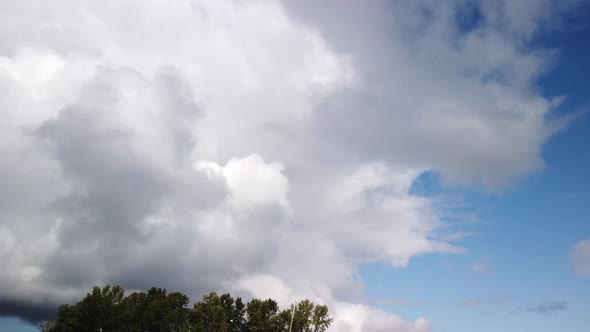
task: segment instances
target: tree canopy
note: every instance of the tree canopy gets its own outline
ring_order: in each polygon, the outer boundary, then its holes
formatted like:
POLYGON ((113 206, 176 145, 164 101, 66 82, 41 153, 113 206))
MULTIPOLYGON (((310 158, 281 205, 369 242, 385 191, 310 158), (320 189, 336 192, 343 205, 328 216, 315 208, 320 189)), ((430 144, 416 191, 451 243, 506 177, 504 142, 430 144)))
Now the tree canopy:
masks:
POLYGON ((246 303, 239 297, 234 299, 229 293, 219 295, 214 292, 205 295, 190 308, 190 300, 188 296, 178 292, 167 293, 166 289, 153 287, 146 292, 133 292, 126 295, 122 287, 108 285, 103 287, 95 287, 81 300, 74 304, 63 304, 57 309, 57 319, 42 324, 39 329, 44 332, 64 332, 68 331, 91 332, 99 331, 108 332, 162 332, 167 331, 186 332, 288 332, 291 326, 291 332, 325 332, 333 320, 329 315, 328 307, 324 305, 317 305, 307 299, 282 310, 274 299, 263 300, 255 298, 246 303))

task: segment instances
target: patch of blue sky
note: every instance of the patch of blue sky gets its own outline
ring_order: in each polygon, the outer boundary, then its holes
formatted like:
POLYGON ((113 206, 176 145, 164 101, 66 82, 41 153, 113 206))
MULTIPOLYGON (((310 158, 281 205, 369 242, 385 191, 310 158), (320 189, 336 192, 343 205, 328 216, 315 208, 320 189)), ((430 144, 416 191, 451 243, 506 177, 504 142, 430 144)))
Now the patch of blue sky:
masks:
POLYGON ((15 332, 36 332, 40 330, 36 326, 26 322, 14 317, 0 317, 0 331, 15 332))
MULTIPOLYGON (((450 195, 460 197, 463 204, 460 213, 450 214, 450 223, 460 224, 459 216, 469 215, 482 222, 463 226, 477 235, 462 239, 458 244, 468 249, 468 253, 456 255, 425 255, 412 259, 408 267, 395 269, 387 264, 371 264, 362 266, 359 271, 364 281, 366 300, 411 319, 425 316, 435 323, 435 332, 454 331, 502 332, 534 331, 539 332, 562 331, 578 332, 587 331, 587 310, 590 306, 590 282, 572 274, 569 259, 570 248, 576 243, 590 236, 590 181, 590 154, 587 147, 590 142, 590 120, 587 109, 590 104, 588 78, 590 74, 590 19, 583 22, 585 17, 590 17, 590 6, 576 14, 574 24, 555 31, 545 31, 533 44, 537 47, 557 47, 559 56, 552 70, 539 79, 538 86, 546 97, 567 96, 555 115, 577 114, 568 127, 547 142, 542 151, 545 167, 497 192, 489 193, 467 188, 455 188, 442 184, 439 175, 433 172, 424 173, 414 183, 411 190, 412 194, 430 197, 450 195), (542 314, 532 312, 528 308, 549 301, 563 301, 567 303, 567 309, 542 314)), ((471 18, 462 16, 462 29, 469 30, 477 26, 477 14, 471 18)))

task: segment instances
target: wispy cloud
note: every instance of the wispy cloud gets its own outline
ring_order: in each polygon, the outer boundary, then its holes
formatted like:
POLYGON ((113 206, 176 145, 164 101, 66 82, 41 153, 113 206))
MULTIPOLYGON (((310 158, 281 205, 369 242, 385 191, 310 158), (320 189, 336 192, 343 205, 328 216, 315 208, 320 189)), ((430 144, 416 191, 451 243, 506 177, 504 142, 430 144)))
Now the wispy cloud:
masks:
POLYGON ((471 267, 471 271, 481 274, 490 275, 495 274, 495 267, 491 265, 487 264, 479 263, 473 263, 471 267))
POLYGON ((563 301, 549 301, 551 302, 547 302, 539 304, 535 306, 531 307, 528 308, 528 311, 540 314, 547 314, 552 312, 559 311, 567 310, 568 306, 567 302, 563 301))
POLYGON ((586 277, 590 277, 590 239, 589 239, 578 242, 572 249, 570 253, 571 264, 573 272, 576 275, 586 277))
POLYGON ((515 315, 525 313, 534 313, 543 315, 548 314, 555 312, 567 310, 568 308, 568 303, 565 301, 548 301, 527 307, 518 307, 507 313, 507 315, 515 315))
POLYGON ((575 192, 569 193, 563 196, 566 199, 570 200, 586 198, 590 198, 590 191, 583 191, 581 192, 575 192))

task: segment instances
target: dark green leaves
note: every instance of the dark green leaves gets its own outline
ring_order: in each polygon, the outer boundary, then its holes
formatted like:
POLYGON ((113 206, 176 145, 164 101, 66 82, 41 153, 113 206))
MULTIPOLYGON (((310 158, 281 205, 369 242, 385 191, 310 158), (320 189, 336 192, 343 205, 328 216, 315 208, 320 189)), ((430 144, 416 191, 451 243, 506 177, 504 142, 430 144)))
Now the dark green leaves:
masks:
MULTIPOLYGON (((112 287, 108 285, 102 288, 96 287, 80 301, 73 305, 64 304, 58 308, 58 318, 54 321, 42 324, 40 330, 48 332, 77 331, 130 332, 162 332, 166 331, 215 332, 287 332, 291 323, 293 308, 280 311, 277 301, 270 299, 253 299, 246 304, 239 297, 235 299, 229 294, 218 295, 214 292, 203 296, 201 301, 195 302, 192 309, 187 308, 191 299, 179 292, 168 293, 165 289, 153 287, 146 292, 134 292, 125 296, 124 291, 120 286, 112 287)), ((323 332, 329 327, 332 321, 328 314, 327 306, 315 305, 307 299, 296 304, 293 319, 293 332, 323 332)))

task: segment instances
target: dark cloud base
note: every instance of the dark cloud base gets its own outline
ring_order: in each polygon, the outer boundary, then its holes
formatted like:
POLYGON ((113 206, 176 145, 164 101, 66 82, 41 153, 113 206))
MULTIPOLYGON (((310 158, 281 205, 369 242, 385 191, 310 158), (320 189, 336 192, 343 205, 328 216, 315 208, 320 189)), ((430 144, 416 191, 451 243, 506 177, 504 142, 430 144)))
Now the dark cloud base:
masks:
POLYGON ((43 321, 55 319, 57 315, 57 306, 52 304, 45 304, 47 303, 37 304, 6 299, 0 299, 0 317, 17 317, 25 321, 33 324, 37 324, 43 321))

